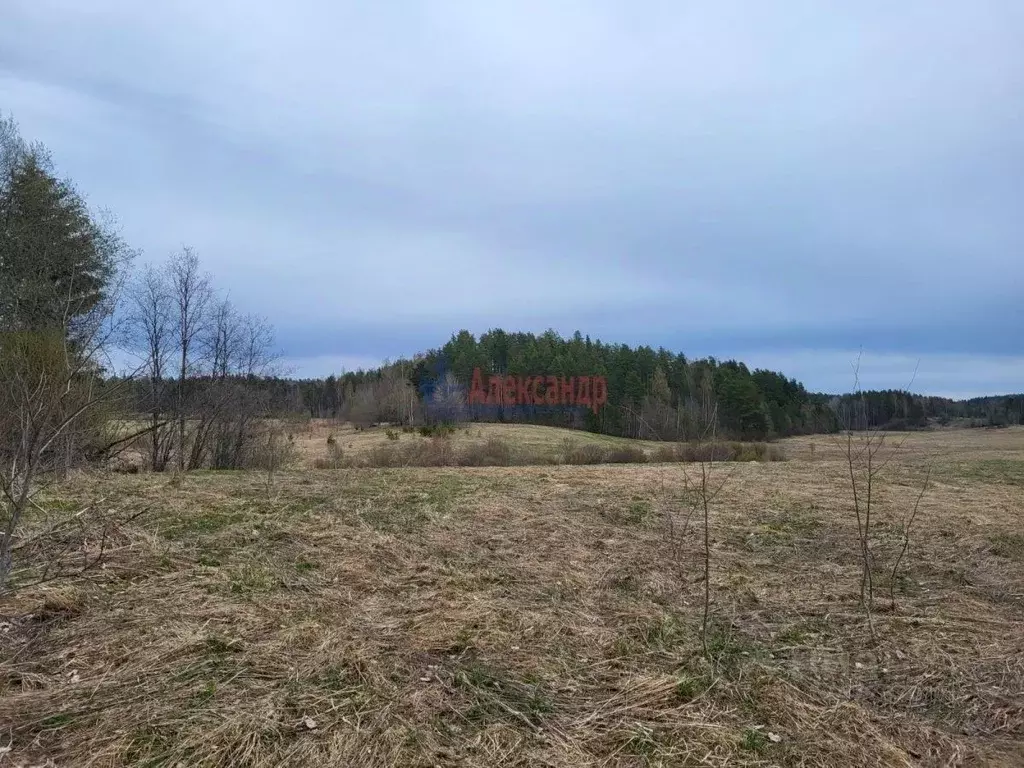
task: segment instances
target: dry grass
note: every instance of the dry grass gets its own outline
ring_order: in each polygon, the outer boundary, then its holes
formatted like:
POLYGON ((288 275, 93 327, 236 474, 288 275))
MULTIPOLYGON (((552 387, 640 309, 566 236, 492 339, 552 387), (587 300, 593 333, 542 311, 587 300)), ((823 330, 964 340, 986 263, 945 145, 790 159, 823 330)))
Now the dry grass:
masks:
POLYGON ((882 535, 876 550, 884 561, 900 544, 896 522, 916 496, 926 461, 934 462, 933 488, 924 498, 895 609, 876 614, 877 646, 857 605, 858 553, 840 459, 826 437, 788 441, 789 462, 721 465, 731 479, 713 506, 715 548, 713 662, 702 658, 698 639, 701 590, 696 522, 676 547, 667 534, 670 516, 678 537, 691 499, 678 464, 369 470, 282 471, 270 493, 258 472, 195 473, 176 483, 164 476, 82 475, 50 494, 54 516, 103 498, 105 507, 151 511, 113 533, 107 564, 76 581, 26 587, 4 605, 0 637, 0 721, 9 764, 278 766, 589 765, 1024 765, 1024 541, 1020 539, 1024 429, 912 435, 877 496, 882 535))
MULTIPOLYGON (((417 429, 377 428, 360 429, 319 419, 290 430, 299 458, 298 465, 314 468, 448 466, 528 466, 697 461, 707 457, 710 447, 636 440, 561 428, 519 424, 470 424, 460 427, 444 438, 422 436, 417 429)), ((717 444, 714 459, 720 461, 777 461, 786 458, 781 447, 764 443, 725 442, 717 444)))
MULTIPOLYGON (((456 430, 450 439, 457 451, 467 445, 474 446, 492 439, 504 440, 522 454, 536 457, 549 456, 553 464, 562 452, 565 440, 569 437, 582 445, 598 445, 606 448, 637 447, 650 452, 663 444, 650 441, 639 441, 560 428, 523 424, 501 424, 482 423, 468 425, 456 430)), ((379 448, 428 441, 416 431, 404 431, 396 427, 400 439, 396 441, 388 439, 385 428, 369 428, 357 431, 352 425, 335 423, 328 420, 313 420, 293 428, 296 447, 304 455, 304 466, 313 466, 313 462, 325 455, 327 437, 332 436, 347 455, 354 457, 365 456, 379 448)))

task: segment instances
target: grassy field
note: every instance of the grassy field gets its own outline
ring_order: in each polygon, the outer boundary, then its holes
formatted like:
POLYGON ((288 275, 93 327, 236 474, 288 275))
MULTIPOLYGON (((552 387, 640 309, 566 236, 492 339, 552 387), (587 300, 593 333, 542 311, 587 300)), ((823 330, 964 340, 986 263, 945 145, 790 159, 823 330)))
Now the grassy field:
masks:
MULTIPOLYGON (((481 423, 456 430, 452 437, 454 445, 475 444, 493 438, 505 440, 525 452, 538 455, 547 454, 554 456, 560 451, 565 440, 569 439, 581 445, 599 445, 609 447, 635 446, 648 451, 654 451, 660 444, 650 441, 639 441, 592 433, 525 424, 503 424, 481 423)), ((346 455, 357 457, 366 456, 376 449, 425 440, 416 432, 402 432, 399 427, 391 431, 398 433, 398 441, 389 440, 386 429, 378 427, 357 431, 351 424, 338 424, 328 420, 310 420, 287 432, 293 435, 299 462, 302 466, 312 467, 317 459, 327 455, 326 439, 332 435, 346 455)))
MULTIPOLYGON (((485 450, 496 443, 507 448, 513 455, 508 463, 541 465, 566 463, 566 453, 584 453, 589 449, 596 449, 600 452, 630 451, 647 460, 658 460, 659 454, 673 447, 668 443, 624 438, 582 431, 527 424, 474 423, 456 429, 447 441, 455 457, 485 450)), ((401 464, 402 455, 413 454, 431 440, 420 435, 416 429, 387 428, 377 427, 357 431, 351 424, 340 424, 327 420, 311 420, 294 425, 284 425, 283 430, 293 447, 296 466, 314 468, 330 457, 327 440, 332 438, 348 463, 359 464, 386 462, 401 464), (389 451, 396 454, 389 462, 385 454, 389 451)))
MULTIPOLYGON (((711 472, 726 484, 711 504, 712 610, 706 655, 700 637, 703 589, 702 535, 692 485, 700 467, 685 464, 310 470, 331 426, 315 425, 299 442, 306 465, 269 477, 259 472, 196 472, 187 476, 83 474, 47 491, 25 535, 65 521, 53 537, 25 549, 39 566, 61 555, 68 569, 104 547, 104 561, 77 578, 24 586, 2 606, 0 638, 0 765, 115 766, 343 766, 1024 765, 1024 429, 939 431, 911 435, 875 485, 877 603, 874 640, 858 602, 859 554, 846 467, 831 437, 784 440, 788 462, 715 464, 711 472), (903 570, 893 582, 888 567, 901 543, 900 522, 913 507, 928 467, 931 472, 903 570)), ((566 434, 538 427, 480 426, 510 440, 557 444, 566 434)), ((336 435, 352 452, 386 437, 379 431, 336 435)))

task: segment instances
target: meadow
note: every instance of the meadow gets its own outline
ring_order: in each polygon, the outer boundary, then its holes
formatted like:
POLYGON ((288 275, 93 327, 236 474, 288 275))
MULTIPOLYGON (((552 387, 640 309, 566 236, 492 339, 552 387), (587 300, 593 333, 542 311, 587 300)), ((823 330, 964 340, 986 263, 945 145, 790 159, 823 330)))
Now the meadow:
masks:
POLYGON ((703 626, 704 558, 698 463, 656 462, 656 445, 530 426, 475 425, 451 440, 502 440, 520 450, 557 456, 568 438, 643 450, 646 463, 456 467, 322 467, 329 435, 350 457, 429 438, 316 423, 293 433, 294 461, 278 471, 203 471, 179 474, 82 472, 44 490, 25 528, 17 590, 0 608, 0 765, 113 766, 668 766, 1023 765, 1024 750, 1024 428, 940 430, 892 436, 887 463, 874 484, 875 607, 870 625, 859 599, 861 557, 847 462, 834 436, 788 438, 774 445, 785 461, 715 462, 709 469, 720 492, 710 501, 711 613, 703 626), (919 507, 900 569, 891 571, 918 497, 919 507))

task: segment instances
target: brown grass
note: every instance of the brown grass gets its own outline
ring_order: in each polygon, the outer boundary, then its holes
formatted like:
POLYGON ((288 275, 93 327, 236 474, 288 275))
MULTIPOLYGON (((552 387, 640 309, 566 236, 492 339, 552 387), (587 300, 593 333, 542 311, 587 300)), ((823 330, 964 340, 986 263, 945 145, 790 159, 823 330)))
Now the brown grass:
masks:
POLYGON ((326 422, 310 423, 305 432, 291 432, 299 459, 296 465, 315 468, 368 467, 382 468, 423 467, 542 466, 560 464, 582 465, 616 463, 723 461, 781 461, 786 457, 781 447, 761 442, 746 443, 725 441, 712 445, 693 445, 634 440, 567 429, 532 425, 492 424, 472 424, 461 426, 442 437, 381 427, 360 430, 326 422))
POLYGON ((876 614, 877 646, 856 603, 859 576, 855 527, 845 495, 843 465, 826 437, 787 442, 791 461, 731 464, 714 469, 732 475, 713 507, 714 542, 712 661, 700 655, 700 561, 695 522, 677 548, 669 542, 668 525, 680 536, 691 499, 679 464, 523 467, 305 470, 281 472, 270 495, 259 472, 195 473, 172 485, 168 476, 85 474, 50 492, 43 505, 54 516, 104 498, 103 507, 151 512, 114 531, 105 568, 89 570, 80 580, 26 587, 3 605, 0 631, 0 718, 11 764, 276 766, 589 765, 1024 765, 1024 560, 1020 543, 1024 430, 913 435, 878 493, 882 562, 900 546, 897 522, 916 496, 926 461, 934 464, 932 489, 924 497, 894 610, 876 614))
MULTIPOLYGON (((560 463, 566 440, 571 440, 579 446, 594 445, 608 450, 623 448, 631 450, 640 449, 649 455, 666 444, 653 441, 642 441, 559 428, 525 424, 508 424, 474 423, 456 429, 450 439, 459 452, 464 447, 476 447, 492 439, 501 440, 513 448, 517 454, 532 458, 535 463, 560 463)), ((386 429, 381 427, 356 430, 352 425, 335 423, 328 420, 312 420, 307 423, 292 425, 289 430, 302 457, 301 465, 312 467, 314 462, 324 456, 328 437, 332 436, 350 458, 364 457, 380 446, 410 445, 429 441, 415 430, 409 432, 398 430, 398 440, 389 440, 386 429)))

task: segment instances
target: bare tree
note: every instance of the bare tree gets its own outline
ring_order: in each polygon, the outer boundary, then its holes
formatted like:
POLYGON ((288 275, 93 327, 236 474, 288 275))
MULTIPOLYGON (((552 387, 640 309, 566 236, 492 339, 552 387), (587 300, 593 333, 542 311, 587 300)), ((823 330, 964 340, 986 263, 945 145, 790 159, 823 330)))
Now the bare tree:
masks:
MULTIPOLYGON (((690 396, 685 406, 688 430, 693 431, 693 441, 677 444, 677 456, 682 462, 684 490, 688 492, 689 502, 681 526, 677 527, 673 509, 667 509, 666 518, 671 557, 682 576, 687 560, 683 548, 691 520, 696 515, 701 521, 701 542, 700 546, 703 584, 700 634, 703 653, 710 657, 711 647, 708 642, 713 606, 713 596, 711 580, 713 570, 712 527, 712 503, 725 487, 732 475, 731 471, 720 478, 714 464, 725 455, 720 454, 718 440, 719 428, 718 407, 712 372, 704 369, 700 382, 696 386, 690 371, 687 391, 690 396), (699 473, 693 479, 686 467, 689 458, 695 459, 699 473)), ((640 426, 660 440, 658 433, 643 416, 627 409, 627 414, 636 418, 640 426)))
MULTIPOLYGON (((880 476, 903 448, 907 437, 891 442, 879 424, 873 424, 860 385, 860 366, 861 358, 860 353, 853 364, 854 392, 848 403, 836 401, 833 406, 842 430, 837 439, 841 449, 849 478, 853 509, 857 527, 859 557, 861 566, 860 603, 864 609, 872 638, 877 638, 874 622, 875 571, 876 505, 875 489, 880 476)), ((921 499, 927 488, 930 478, 930 467, 912 512, 903 523, 903 542, 893 566, 890 578, 895 581, 900 565, 909 547, 911 531, 921 499)), ((895 606, 894 589, 891 584, 890 595, 895 606)), ((911 387, 916 374, 916 370, 907 389, 911 387)))
POLYGON ((464 421, 466 417, 466 398, 465 389, 457 380, 453 372, 448 371, 436 385, 429 402, 426 406, 427 413, 432 420, 453 423, 464 421))
POLYGON ((192 421, 191 448, 186 466, 189 470, 201 467, 210 447, 209 442, 213 438, 214 466, 226 468, 231 465, 230 460, 224 458, 225 442, 223 435, 214 435, 215 426, 223 423, 227 410, 241 411, 246 392, 231 379, 237 373, 242 331, 241 319, 227 298, 216 300, 211 296, 209 314, 198 338, 199 361, 194 372, 202 376, 189 415, 192 421), (204 362, 208 369, 201 367, 204 362))
POLYGON ((213 304, 202 341, 206 358, 210 364, 210 371, 213 379, 222 381, 237 371, 243 340, 243 330, 242 319, 235 310, 229 299, 225 298, 213 304))
POLYGON ((273 350, 273 343, 274 335, 273 330, 265 318, 252 314, 243 317, 241 323, 239 373, 247 378, 270 375, 278 361, 278 357, 273 350))
POLYGON ((131 292, 132 311, 129 320, 129 343, 139 351, 142 359, 143 372, 149 383, 148 399, 150 423, 147 439, 150 467, 156 472, 163 471, 168 463, 172 446, 171 430, 165 428, 167 423, 164 417, 167 369, 173 352, 172 323, 172 299, 165 275, 150 265, 146 267, 135 283, 131 292))
POLYGON ((186 247, 172 257, 167 267, 173 311, 173 326, 179 359, 175 411, 177 426, 177 461, 179 472, 186 469, 186 390, 187 380, 195 365, 194 357, 199 338, 207 322, 207 311, 212 295, 208 276, 199 272, 199 259, 191 247, 186 247))
POLYGON ((695 446, 699 469, 699 476, 693 484, 684 468, 685 485, 695 488, 702 524, 703 599, 702 603, 701 636, 702 647, 705 657, 709 655, 708 638, 712 607, 712 594, 711 579, 713 567, 713 556, 711 542, 711 504, 728 482, 731 472, 717 481, 714 466, 718 456, 718 406, 714 391, 712 373, 706 370, 697 390, 700 396, 699 403, 694 403, 694 410, 700 426, 695 446))
POLYGON ((270 396, 255 379, 274 370, 273 332, 266 320, 255 315, 240 315, 228 298, 215 295, 208 276, 199 272, 199 260, 190 248, 172 256, 161 270, 148 269, 136 283, 133 295, 132 331, 130 335, 145 364, 150 380, 150 428, 152 443, 147 447, 154 470, 162 470, 173 455, 178 472, 206 466, 221 468, 239 468, 252 458, 260 420, 269 415, 270 396), (168 403, 164 393, 172 395, 168 403))
POLYGON ((280 446, 270 440, 262 449, 257 446, 266 431, 276 428, 266 420, 269 414, 269 398, 254 379, 270 373, 275 356, 272 351, 273 331, 264 319, 254 315, 239 316, 226 300, 216 305, 207 333, 211 376, 199 396, 192 414, 195 422, 189 468, 195 468, 207 461, 213 468, 240 468, 253 462, 253 451, 275 453, 280 446))

